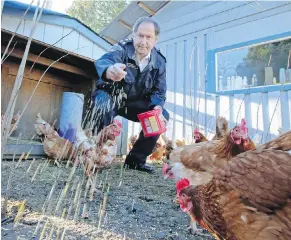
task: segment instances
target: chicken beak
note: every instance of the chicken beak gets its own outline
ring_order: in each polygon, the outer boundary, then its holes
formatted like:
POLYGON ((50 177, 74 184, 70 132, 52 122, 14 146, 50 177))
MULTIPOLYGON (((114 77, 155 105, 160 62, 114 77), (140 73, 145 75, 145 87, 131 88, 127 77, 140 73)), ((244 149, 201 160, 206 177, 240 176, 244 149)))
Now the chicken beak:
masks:
POLYGON ((180 201, 178 197, 176 195, 176 198, 172 201, 176 204, 180 204, 180 201))

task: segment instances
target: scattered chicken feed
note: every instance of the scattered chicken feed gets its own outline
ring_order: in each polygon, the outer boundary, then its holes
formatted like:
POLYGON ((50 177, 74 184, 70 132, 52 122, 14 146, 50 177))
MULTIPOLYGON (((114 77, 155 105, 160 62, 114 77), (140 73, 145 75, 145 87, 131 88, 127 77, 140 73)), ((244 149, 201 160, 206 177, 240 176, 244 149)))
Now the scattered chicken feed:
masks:
POLYGON ((153 175, 133 170, 123 170, 121 161, 114 163, 111 168, 99 172, 92 178, 84 177, 83 168, 74 169, 75 174, 72 167, 66 168, 66 164, 61 162, 59 166, 54 165, 52 161, 47 161, 43 159, 38 159, 34 161, 24 159, 18 164, 18 159, 14 161, 2 161, 2 208, 7 205, 7 215, 2 214, 2 234, 1 239, 13 240, 20 239, 69 239, 106 239, 110 240, 127 239, 171 239, 176 240, 199 239, 214 239, 205 232, 203 236, 192 236, 187 229, 189 222, 188 218, 173 201, 175 194, 175 182, 163 179, 161 165, 155 162, 156 171, 153 175))

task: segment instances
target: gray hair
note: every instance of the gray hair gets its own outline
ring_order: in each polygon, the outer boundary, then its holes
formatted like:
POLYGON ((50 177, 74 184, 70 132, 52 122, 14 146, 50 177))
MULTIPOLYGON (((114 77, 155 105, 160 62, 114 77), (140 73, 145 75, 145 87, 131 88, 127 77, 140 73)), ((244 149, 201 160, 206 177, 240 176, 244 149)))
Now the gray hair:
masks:
POLYGON ((158 23, 156 21, 149 17, 140 17, 135 23, 133 27, 133 32, 136 33, 138 29, 138 28, 141 24, 146 22, 147 23, 152 23, 154 25, 155 31, 155 35, 158 36, 159 36, 160 32, 160 27, 158 23))

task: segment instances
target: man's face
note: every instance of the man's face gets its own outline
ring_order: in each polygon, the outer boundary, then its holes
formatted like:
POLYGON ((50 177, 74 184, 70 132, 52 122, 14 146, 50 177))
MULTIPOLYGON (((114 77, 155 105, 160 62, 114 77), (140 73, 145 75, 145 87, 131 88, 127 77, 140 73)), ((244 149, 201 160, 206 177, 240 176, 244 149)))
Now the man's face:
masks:
POLYGON ((152 23, 145 22, 140 24, 137 30, 138 31, 133 34, 133 43, 136 51, 138 55, 139 55, 142 57, 146 56, 154 47, 157 42, 157 38, 155 34, 155 31, 154 24, 152 23))

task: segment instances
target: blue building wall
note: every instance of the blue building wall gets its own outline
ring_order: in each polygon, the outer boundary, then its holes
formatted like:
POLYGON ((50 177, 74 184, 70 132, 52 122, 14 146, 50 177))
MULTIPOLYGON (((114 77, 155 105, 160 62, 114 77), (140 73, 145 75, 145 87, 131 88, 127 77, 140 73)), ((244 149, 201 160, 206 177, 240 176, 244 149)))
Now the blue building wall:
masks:
MULTIPOLYGON (((290 130, 291 94, 291 83, 279 84, 275 86, 267 86, 229 91, 219 92, 215 89, 216 69, 215 57, 217 52, 230 50, 267 41, 291 37, 290 29, 291 15, 291 3, 287 1, 272 1, 258 2, 243 1, 223 2, 195 1, 191 2, 172 2, 159 13, 153 17, 160 22, 162 31, 158 46, 167 58, 167 78, 168 90, 166 108, 170 111, 171 118, 166 136, 172 139, 178 139, 185 138, 189 144, 192 140, 193 129, 197 127, 209 138, 214 136, 216 116, 225 116, 231 128, 242 118, 246 118, 251 137, 258 143, 267 141, 279 134, 279 129, 290 130)), ((139 129, 133 126, 133 132, 139 129)))

